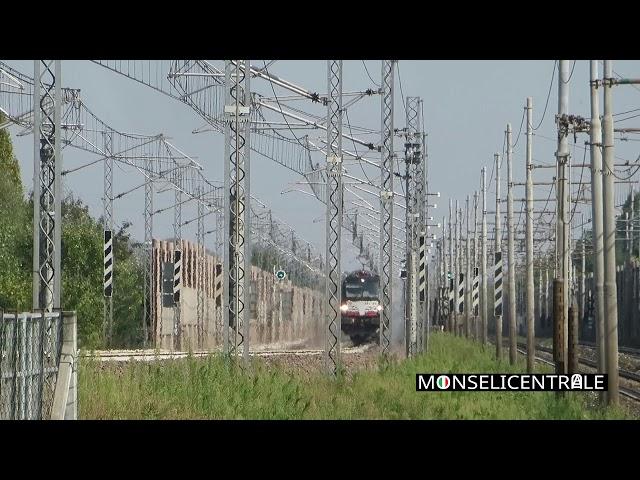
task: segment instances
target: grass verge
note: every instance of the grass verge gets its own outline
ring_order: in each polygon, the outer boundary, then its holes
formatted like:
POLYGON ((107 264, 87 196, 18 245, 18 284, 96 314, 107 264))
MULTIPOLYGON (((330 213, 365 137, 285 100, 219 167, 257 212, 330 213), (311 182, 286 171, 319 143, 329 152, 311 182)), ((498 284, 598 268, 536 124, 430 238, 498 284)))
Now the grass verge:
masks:
MULTIPOLYGON (((82 419, 622 419, 628 416, 621 410, 601 409, 593 406, 593 396, 583 393, 571 393, 560 397, 552 392, 415 392, 415 373, 499 373, 524 372, 524 358, 513 366, 495 362, 491 346, 484 349, 476 343, 444 333, 438 333, 431 336, 429 354, 414 359, 388 363, 378 362, 378 368, 355 372, 351 378, 332 381, 319 372, 305 375, 290 375, 275 367, 267 368, 260 359, 254 359, 250 375, 242 373, 219 356, 162 361, 147 363, 137 362, 115 365, 83 360, 79 370, 79 414, 82 419)), ((550 372, 549 368, 540 365, 539 372, 550 372)))

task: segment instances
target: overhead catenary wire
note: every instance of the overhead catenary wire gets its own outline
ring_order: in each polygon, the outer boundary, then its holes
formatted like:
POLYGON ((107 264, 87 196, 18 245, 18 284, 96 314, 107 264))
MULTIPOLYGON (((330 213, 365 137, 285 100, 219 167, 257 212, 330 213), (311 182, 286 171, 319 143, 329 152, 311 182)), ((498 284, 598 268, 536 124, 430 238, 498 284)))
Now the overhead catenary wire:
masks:
POLYGON ((399 62, 396 62, 396 67, 398 75, 398 79, 400 88, 401 98, 405 114, 406 116, 406 106, 405 99, 403 91, 402 83, 401 79, 399 62))
POLYGON ((376 82, 373 79, 370 74, 366 65, 366 63, 363 59, 362 62, 367 75, 373 84, 378 88, 380 88, 380 85, 376 82))
POLYGON ((568 84, 571 79, 572 76, 577 62, 577 60, 574 60, 572 68, 569 76, 566 81, 563 81, 563 83, 568 84))
POLYGON ((538 129, 542 124, 544 120, 546 113, 551 92, 553 85, 553 83, 557 66, 557 61, 558 60, 554 61, 554 66, 550 83, 546 101, 545 100, 545 105, 543 113, 541 119, 539 123, 536 127, 532 128, 534 131, 538 129))

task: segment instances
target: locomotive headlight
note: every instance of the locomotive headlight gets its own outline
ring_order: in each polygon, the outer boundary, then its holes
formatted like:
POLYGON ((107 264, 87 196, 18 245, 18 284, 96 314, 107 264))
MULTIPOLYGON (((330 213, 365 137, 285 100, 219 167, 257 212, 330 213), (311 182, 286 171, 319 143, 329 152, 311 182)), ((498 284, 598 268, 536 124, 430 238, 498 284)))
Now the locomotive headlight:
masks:
POLYGON ((346 312, 348 308, 346 304, 342 304, 340 308, 342 312, 346 312))
POLYGON ((383 308, 382 305, 378 305, 377 308, 378 311, 382 311, 383 308))

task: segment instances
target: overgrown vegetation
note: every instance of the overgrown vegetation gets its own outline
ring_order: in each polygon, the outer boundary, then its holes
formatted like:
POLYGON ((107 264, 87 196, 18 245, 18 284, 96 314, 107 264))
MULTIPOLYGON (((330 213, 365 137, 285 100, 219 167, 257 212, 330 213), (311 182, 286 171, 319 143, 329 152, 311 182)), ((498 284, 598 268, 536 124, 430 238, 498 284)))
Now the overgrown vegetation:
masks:
MULTIPOLYGON (((103 233, 102 220, 91 218, 87 206, 69 194, 62 202, 62 307, 66 310, 76 310, 78 318, 78 343, 83 348, 99 348, 104 346, 102 327, 103 311, 103 233)), ((19 164, 15 156, 9 132, 5 129, 0 131, 0 222, 0 309, 31 310, 32 304, 33 200, 32 193, 25 199, 19 164)), ((128 232, 129 223, 125 222, 114 234, 114 253, 117 260, 114 264, 114 320, 113 345, 131 347, 141 343, 142 293, 140 288, 143 272, 137 253, 138 245, 133 243, 128 232)))
POLYGON ((400 419, 597 419, 626 418, 620 411, 602 411, 588 407, 586 394, 571 394, 560 397, 552 392, 415 392, 415 374, 459 372, 504 373, 525 371, 522 362, 512 367, 508 363, 496 364, 492 349, 483 350, 481 346, 473 342, 442 333, 432 335, 429 354, 413 359, 355 373, 352 378, 332 382, 320 372, 304 377, 290 375, 275 367, 266 368, 262 360, 254 360, 251 376, 243 374, 217 356, 200 359, 191 359, 145 363, 133 361, 122 365, 107 365, 85 360, 79 369, 79 416, 85 419, 400 419))

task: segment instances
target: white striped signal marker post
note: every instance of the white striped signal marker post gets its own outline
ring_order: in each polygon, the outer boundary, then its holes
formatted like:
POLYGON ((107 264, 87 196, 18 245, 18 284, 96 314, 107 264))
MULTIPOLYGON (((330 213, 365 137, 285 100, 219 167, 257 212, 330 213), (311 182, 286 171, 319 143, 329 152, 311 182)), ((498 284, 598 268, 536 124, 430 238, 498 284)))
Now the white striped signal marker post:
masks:
POLYGON ((477 318, 479 311, 479 272, 477 267, 474 267, 474 275, 472 285, 472 301, 473 315, 477 318))
POLYGON ((112 297, 113 285, 112 286, 113 278, 113 258, 112 235, 112 230, 104 230, 104 276, 103 291, 105 297, 112 297))
POLYGON ((464 310, 464 274, 460 272, 459 277, 459 282, 458 293, 459 291, 458 300, 458 312, 463 314, 464 310))
POLYGON ((455 293, 454 286, 454 280, 451 278, 449 281, 448 295, 449 303, 449 308, 450 312, 454 312, 454 291, 455 293))
POLYGON ((494 303, 495 315, 497 317, 502 317, 502 252, 496 252, 495 255, 494 284, 495 299, 494 303))
POLYGON ((174 276, 173 297, 176 304, 180 302, 181 276, 181 272, 182 254, 181 250, 174 250, 174 276))
POLYGON ((426 273, 425 239, 425 235, 420 235, 419 238, 419 300, 421 303, 425 303, 426 283, 426 278, 425 271, 426 273))

